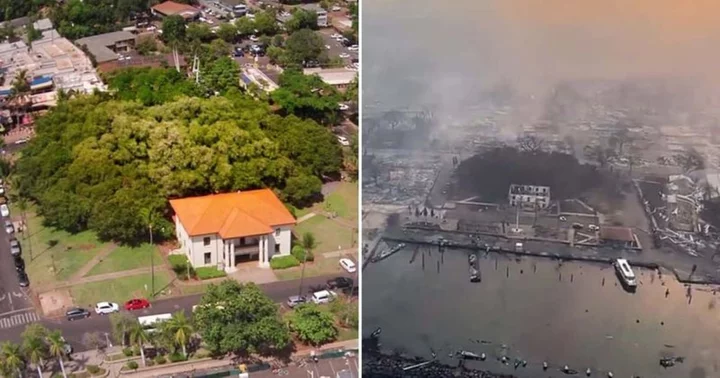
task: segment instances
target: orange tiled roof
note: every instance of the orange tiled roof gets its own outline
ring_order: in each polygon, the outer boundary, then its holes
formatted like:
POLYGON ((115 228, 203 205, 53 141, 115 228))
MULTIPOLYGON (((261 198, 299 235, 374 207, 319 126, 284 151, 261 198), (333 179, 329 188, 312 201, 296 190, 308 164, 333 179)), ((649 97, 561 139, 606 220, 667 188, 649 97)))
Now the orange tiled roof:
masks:
POLYGON ((271 190, 267 189, 256 190, 170 200, 171 206, 188 234, 192 236, 218 234, 224 239, 270 234, 275 226, 295 224, 295 219, 283 204, 271 190))

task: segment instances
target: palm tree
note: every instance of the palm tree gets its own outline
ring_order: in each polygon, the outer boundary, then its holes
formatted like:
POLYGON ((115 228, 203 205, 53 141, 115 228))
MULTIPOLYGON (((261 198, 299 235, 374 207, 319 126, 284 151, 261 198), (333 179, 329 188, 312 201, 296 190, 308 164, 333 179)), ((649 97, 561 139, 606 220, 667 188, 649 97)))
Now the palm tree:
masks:
POLYGON ((151 296, 154 297, 155 293, 154 260, 153 230, 153 226, 158 216, 157 212, 148 208, 142 208, 139 215, 148 227, 149 235, 149 241, 152 248, 152 253, 150 253, 151 271, 151 296))
POLYGON ((146 365, 146 361, 144 351, 144 345, 148 343, 150 339, 149 335, 140 323, 136 321, 129 330, 128 336, 131 344, 132 345, 138 346, 140 351, 144 367, 146 365))
POLYGON ((64 378, 68 378, 67 377, 63 361, 66 356, 65 347, 66 342, 62 336, 61 332, 56 330, 49 333, 47 337, 48 347, 50 355, 58 360, 61 368, 62 373, 64 378))
POLYGON ((3 369, 7 372, 9 376, 13 376, 16 372, 18 376, 22 376, 22 372, 21 370, 24 365, 23 355, 22 354, 19 346, 8 341, 5 341, 0 347, 0 354, 2 355, 3 369))
POLYGON ((23 353, 27 361, 35 365, 39 377, 43 376, 42 370, 43 360, 47 354, 47 346, 43 340, 39 337, 32 335, 29 337, 24 338, 23 345, 22 344, 23 353))
POLYGON ((308 254, 311 254, 313 250, 317 247, 317 243, 314 235, 310 232, 306 232, 303 236, 301 242, 302 247, 306 250, 303 256, 303 262, 302 266, 300 283, 298 296, 302 296, 302 290, 306 263, 308 254))
MULTIPOLYGON (((19 70, 13 80, 11 90, 11 101, 15 103, 15 107, 22 110, 24 114, 24 111, 27 105, 28 99, 27 95, 30 93, 31 87, 29 78, 27 70, 19 70)), ((16 124, 19 124, 18 119, 16 116, 16 124)))
POLYGON ((186 346, 193 332, 192 326, 182 310, 174 314, 166 323, 166 329, 175 344, 181 346, 184 356, 187 358, 186 346))

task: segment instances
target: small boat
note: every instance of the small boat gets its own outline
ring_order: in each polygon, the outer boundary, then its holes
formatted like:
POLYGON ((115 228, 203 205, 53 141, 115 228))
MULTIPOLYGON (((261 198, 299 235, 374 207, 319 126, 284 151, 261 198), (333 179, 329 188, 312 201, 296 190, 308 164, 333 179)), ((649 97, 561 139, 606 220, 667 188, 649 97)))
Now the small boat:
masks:
POLYGON ((374 262, 378 262, 388 257, 404 248, 406 246, 403 242, 390 249, 382 251, 381 253, 372 260, 374 262))
POLYGON ((670 357, 668 358, 664 358, 660 359, 660 365, 665 368, 671 367, 675 365, 675 358, 670 357))
POLYGON ((475 268, 471 267, 470 270, 470 282, 476 283, 474 282, 480 282, 480 277, 479 273, 475 268))
POLYGON ((635 289, 637 286, 636 276, 635 275, 626 259, 617 259, 613 264, 615 268, 617 274, 620 278, 625 286, 630 289, 635 289))
POLYGON ((480 360, 481 358, 481 356, 475 353, 462 350, 464 351, 459 351, 457 354, 460 358, 474 360, 480 360))
POLYGON ((474 265, 477 260, 477 256, 474 254, 470 254, 468 260, 470 265, 474 265))
POLYGON ((378 327, 378 328, 374 330, 371 334, 371 338, 376 339, 379 337, 382 331, 382 328, 378 327))

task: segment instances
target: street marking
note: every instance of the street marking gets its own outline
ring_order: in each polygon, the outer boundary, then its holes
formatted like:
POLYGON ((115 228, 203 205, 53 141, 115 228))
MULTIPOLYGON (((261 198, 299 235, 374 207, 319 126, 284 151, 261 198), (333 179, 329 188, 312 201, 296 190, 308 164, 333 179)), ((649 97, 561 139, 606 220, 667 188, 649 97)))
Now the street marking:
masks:
POLYGON ((40 317, 34 312, 25 312, 17 314, 0 318, 0 329, 4 329, 22 325, 32 323, 40 320, 40 317))
POLYGON ((12 292, 12 295, 18 298, 21 298, 25 295, 22 293, 12 292))
POLYGON ((4 293, 1 297, 0 295, 0 302, 4 301, 6 296, 4 293))
POLYGON ((12 302, 12 295, 9 295, 8 297, 9 303, 10 301, 10 306, 12 310, 15 310, 14 306, 12 302))

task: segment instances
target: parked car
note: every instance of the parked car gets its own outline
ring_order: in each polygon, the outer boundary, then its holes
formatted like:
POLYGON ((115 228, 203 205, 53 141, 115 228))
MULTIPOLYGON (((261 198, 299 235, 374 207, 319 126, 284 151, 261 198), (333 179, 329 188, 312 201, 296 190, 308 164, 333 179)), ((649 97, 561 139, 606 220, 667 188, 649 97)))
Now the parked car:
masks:
POLYGON ((351 260, 347 258, 343 258, 339 260, 339 265, 346 271, 350 273, 355 273, 356 271, 356 267, 355 263, 351 260))
POLYGON ((345 146, 349 146, 350 144, 350 143, 346 137, 342 136, 337 136, 338 141, 341 145, 345 146))
POLYGON ((255 42, 259 41, 259 37, 256 36, 256 35, 252 35, 249 37, 250 41, 255 42))
POLYGON ((72 308, 66 312, 66 319, 69 321, 80 320, 78 319, 88 318, 92 315, 91 314, 90 312, 82 308, 72 308))
POLYGON ((337 296, 337 294, 331 291, 327 290, 324 290, 320 291, 314 292, 311 299, 313 303, 317 304, 321 304, 328 303, 337 296))
POLYGON ((101 315, 114 313, 119 311, 119 307, 118 304, 109 302, 100 302, 96 304, 95 309, 96 314, 101 315))
POLYGON ((307 302, 307 298, 304 296, 299 296, 295 295, 297 296, 290 296, 287 301, 287 305, 289 308, 293 308, 299 305, 307 302))
POLYGON ((234 52, 234 56, 237 57, 244 57, 245 53, 241 47, 235 47, 234 52))
POLYGON ((30 284, 29 279, 25 271, 20 271, 16 273, 18 273, 18 277, 19 285, 22 287, 28 287, 30 284))
POLYGON ((10 240, 10 244, 11 254, 14 256, 20 256, 22 252, 21 246, 18 240, 14 238, 10 240))
MULTIPOLYGON (((4 217, 8 217, 10 216, 10 212, 8 207, 7 204, 4 204, 0 205, 0 215, 2 215, 4 217)), ((4 194, 4 187, 1 194, 4 194)))
POLYGON ((24 259, 23 260, 19 255, 14 257, 14 264, 17 272, 18 271, 23 271, 25 270, 25 266, 24 259))
POLYGON ((15 232, 14 227, 11 221, 7 219, 4 222, 4 224, 5 230, 7 234, 11 235, 15 232))
POLYGON ((352 45, 348 47, 348 50, 351 51, 359 51, 359 46, 357 45, 352 45))
POLYGON ((344 59, 349 58, 350 58, 350 54, 346 53, 341 53, 340 52, 339 57, 344 59))
POLYGON ((145 299, 131 299, 124 304, 124 308, 129 311, 134 310, 144 309, 150 307, 150 302, 145 299))
POLYGON ((350 108, 347 104, 341 103, 339 103, 338 106, 339 110, 344 111, 346 111, 350 109, 350 108))
POLYGON ((331 11, 336 12, 341 11, 342 8, 341 7, 336 5, 337 6, 333 6, 331 9, 331 11))
POLYGON ((339 289, 348 288, 353 286, 353 280, 349 278, 345 277, 337 277, 335 278, 327 281, 327 283, 326 287, 331 290, 334 289, 339 289))
POLYGON ((66 356, 68 356, 74 352, 73 347, 63 338, 65 337, 61 337, 62 342, 64 343, 63 348, 64 351, 66 356))

